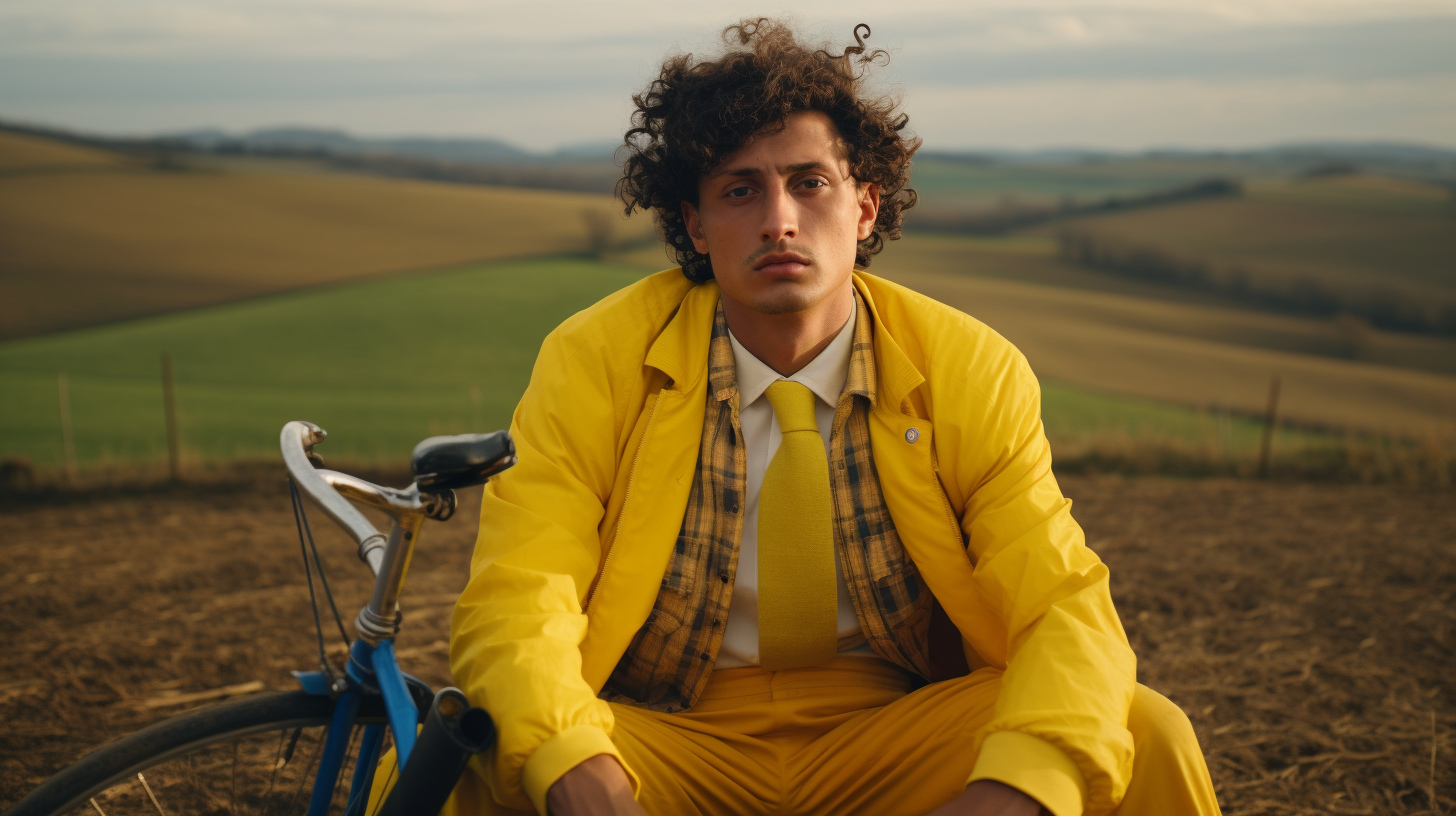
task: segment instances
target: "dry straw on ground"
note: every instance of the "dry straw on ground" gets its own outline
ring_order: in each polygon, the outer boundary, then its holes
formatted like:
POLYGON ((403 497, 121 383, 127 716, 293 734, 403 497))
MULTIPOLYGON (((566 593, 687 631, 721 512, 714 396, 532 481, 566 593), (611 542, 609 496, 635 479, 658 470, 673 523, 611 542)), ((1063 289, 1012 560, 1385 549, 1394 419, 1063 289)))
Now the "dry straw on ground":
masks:
MULTIPOLYGON (((1062 483, 1093 546, 1112 568, 1114 593, 1139 661, 1139 677, 1187 710, 1205 750, 1225 814, 1419 814, 1456 809, 1456 713, 1448 689, 1456 627, 1450 548, 1456 538, 1450 491, 1377 486, 1068 477, 1062 483)), ((312 633, 297 547, 281 477, 155 492, 62 498, 0 508, 10 534, 0 546, 10 571, 0 578, 0 608, 16 637, 0 658, 0 805, 91 748, 175 711, 150 702, 262 681, 268 688, 289 688, 288 670, 312 666, 312 633)), ((444 648, 450 609, 467 573, 476 501, 466 500, 456 520, 428 531, 412 569, 401 648, 407 667, 437 686, 448 682, 444 648)), ((364 572, 341 537, 328 530, 319 541, 347 614, 366 599, 364 572)))
POLYGON ((1456 713, 1445 687, 1453 667, 1452 567, 1446 554, 1456 537, 1450 491, 1414 492, 1390 488, 1148 480, 1069 482, 1068 493, 1084 500, 1076 512, 1113 571, 1115 596, 1139 658, 1143 681, 1167 694, 1190 714, 1205 747, 1226 814, 1443 813, 1456 804, 1456 762, 1448 743, 1456 713))

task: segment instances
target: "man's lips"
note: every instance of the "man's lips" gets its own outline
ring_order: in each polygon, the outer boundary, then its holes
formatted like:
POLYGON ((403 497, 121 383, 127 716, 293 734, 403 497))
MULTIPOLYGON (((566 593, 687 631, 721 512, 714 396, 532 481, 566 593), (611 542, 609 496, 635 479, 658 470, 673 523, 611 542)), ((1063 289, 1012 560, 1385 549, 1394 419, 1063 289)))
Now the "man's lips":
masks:
POLYGON ((806 268, 810 262, 808 258, 797 253, 789 252, 776 252, 763 256, 754 266, 756 271, 772 276, 783 276, 794 275, 806 268))

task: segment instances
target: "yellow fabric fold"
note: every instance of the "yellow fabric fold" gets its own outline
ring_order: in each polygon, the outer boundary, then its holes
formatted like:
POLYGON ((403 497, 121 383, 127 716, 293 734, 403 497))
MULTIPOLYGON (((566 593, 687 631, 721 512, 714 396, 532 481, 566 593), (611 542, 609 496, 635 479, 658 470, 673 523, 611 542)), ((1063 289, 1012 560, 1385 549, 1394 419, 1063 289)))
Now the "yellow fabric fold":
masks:
POLYGON ((595 726, 577 726, 563 731, 546 740, 527 759, 522 770, 522 785, 532 804, 541 815, 548 814, 546 796, 551 786, 567 772, 587 759, 604 754, 614 756, 626 771, 635 796, 640 787, 640 780, 628 765, 605 731, 595 726))
MULTIPOLYGON (((469 698, 496 718, 501 741, 489 756, 473 762, 465 788, 484 791, 515 808, 530 806, 520 781, 524 764, 545 742, 585 726, 613 733, 613 710, 597 696, 653 608, 687 505, 707 403, 707 359, 717 284, 690 285, 674 270, 647 278, 567 320, 546 339, 512 424, 520 464, 491 480, 482 502, 480 533, 469 580, 452 620, 451 672, 469 698)), ((869 419, 874 465, 890 514, 922 581, 977 656, 1006 674, 987 731, 1044 735, 1076 759, 1086 779, 1088 810, 1108 812, 1124 797, 1135 756, 1128 721, 1137 667, 1111 599, 1107 569, 1089 549, 1051 472, 1051 454, 1040 423, 1040 394, 1029 364, 1004 338, 963 314, 869 274, 855 273, 855 285, 874 320, 874 350, 880 400, 869 419)), ((886 578, 899 568, 889 563, 878 568, 886 578)))
POLYGON ((1079 768, 1067 754, 1046 740, 1017 731, 999 731, 986 737, 967 784, 980 780, 992 780, 1011 786, 1034 798, 1056 816, 1082 816, 1088 793, 1088 786, 1079 768))

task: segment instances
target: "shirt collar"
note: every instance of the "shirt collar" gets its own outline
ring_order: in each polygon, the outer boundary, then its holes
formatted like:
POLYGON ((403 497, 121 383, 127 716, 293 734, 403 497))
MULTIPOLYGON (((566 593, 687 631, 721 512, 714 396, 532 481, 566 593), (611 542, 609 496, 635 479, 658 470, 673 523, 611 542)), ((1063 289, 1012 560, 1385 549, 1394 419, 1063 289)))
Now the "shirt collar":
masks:
POLYGON ((858 305, 855 301, 851 316, 830 343, 812 360, 792 375, 784 377, 744 348, 729 330, 729 335, 736 371, 736 380, 741 407, 746 407, 756 401, 770 385, 781 379, 799 383, 809 388, 822 402, 835 407, 847 381, 853 349, 858 305))
MULTIPOLYGON (((872 411, 878 406, 877 379, 878 375, 874 344, 873 310, 868 306, 860 291, 856 287, 852 342, 848 371, 844 386, 844 393, 866 398, 872 411)), ((708 373, 710 398, 718 402, 725 402, 739 395, 736 372, 735 353, 720 299, 715 308, 709 347, 708 373)))

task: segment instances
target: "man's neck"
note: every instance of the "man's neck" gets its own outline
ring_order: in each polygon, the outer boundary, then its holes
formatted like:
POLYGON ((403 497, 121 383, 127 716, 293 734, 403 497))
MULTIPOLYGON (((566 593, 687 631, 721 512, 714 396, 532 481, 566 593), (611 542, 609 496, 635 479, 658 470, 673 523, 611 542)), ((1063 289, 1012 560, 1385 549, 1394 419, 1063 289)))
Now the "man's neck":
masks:
POLYGON ((848 279, 843 288, 824 300, 803 311, 779 314, 764 313, 726 297, 722 299, 725 319, 734 336, 743 347, 757 358, 783 376, 791 376, 817 357, 844 326, 853 311, 853 284, 848 279))

